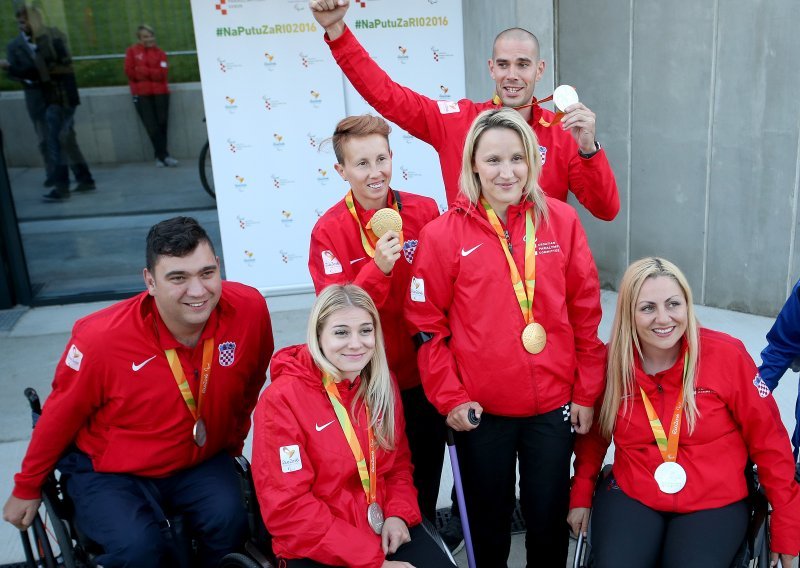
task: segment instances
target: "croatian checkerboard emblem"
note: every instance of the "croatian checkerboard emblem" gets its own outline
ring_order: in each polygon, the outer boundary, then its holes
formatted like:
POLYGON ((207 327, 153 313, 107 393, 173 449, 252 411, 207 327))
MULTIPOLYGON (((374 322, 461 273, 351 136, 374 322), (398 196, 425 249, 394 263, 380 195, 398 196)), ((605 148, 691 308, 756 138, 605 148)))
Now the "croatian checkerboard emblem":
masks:
POLYGON ((770 389, 762 378, 757 373, 753 381, 754 385, 758 391, 760 397, 764 398, 770 395, 770 389))
POLYGON ((543 167, 546 161, 547 147, 543 146, 540 145, 539 147, 541 158, 541 164, 543 167))
POLYGON ((403 247, 403 253, 404 257, 409 264, 412 264, 415 252, 417 248, 418 240, 405 240, 403 247))
POLYGON ((224 367, 230 366, 234 363, 235 357, 235 350, 236 346, 235 342, 229 342, 231 341, 222 343, 218 346, 219 352, 219 364, 224 367))

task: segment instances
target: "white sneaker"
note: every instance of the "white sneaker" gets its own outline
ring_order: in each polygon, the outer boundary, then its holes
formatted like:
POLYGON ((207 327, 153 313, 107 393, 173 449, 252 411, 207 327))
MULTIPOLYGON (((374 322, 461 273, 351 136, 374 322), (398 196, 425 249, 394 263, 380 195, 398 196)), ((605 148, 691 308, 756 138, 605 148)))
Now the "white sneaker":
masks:
POLYGON ((169 167, 177 167, 179 163, 178 160, 175 159, 169 156, 167 156, 164 160, 163 162, 169 167))
POLYGON ((164 161, 157 159, 156 158, 155 165, 158 168, 163 168, 167 166, 167 165, 164 161))

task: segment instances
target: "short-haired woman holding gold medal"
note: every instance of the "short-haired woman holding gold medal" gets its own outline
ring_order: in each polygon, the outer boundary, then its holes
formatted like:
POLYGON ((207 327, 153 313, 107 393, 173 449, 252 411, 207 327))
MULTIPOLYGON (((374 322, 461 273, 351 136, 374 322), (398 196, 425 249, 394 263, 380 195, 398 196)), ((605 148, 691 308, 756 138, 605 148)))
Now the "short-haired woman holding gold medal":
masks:
POLYGON ((359 287, 333 285, 322 291, 311 310, 306 344, 288 347, 276 353, 271 363, 271 382, 257 404, 254 423, 253 476, 264 522, 273 538, 273 550, 286 568, 338 566, 365 568, 453 567, 449 560, 422 526, 413 481, 401 401, 387 364, 377 309, 367 293, 359 287))
POLYGON ((420 343, 418 358, 425 393, 455 431, 477 566, 505 566, 510 548, 510 522, 515 503, 516 464, 519 458, 520 497, 527 528, 526 544, 529 566, 565 566, 569 531, 564 521, 568 507, 570 463, 575 430, 588 432, 595 400, 602 390, 604 347, 596 335, 601 316, 598 274, 578 217, 573 207, 546 197, 536 183, 542 166, 536 135, 514 109, 489 110, 478 116, 466 136, 460 184, 461 194, 449 211, 423 229, 413 268, 410 294, 406 302, 406 316, 420 343), (470 409, 482 420, 477 427, 469 420, 470 409))
POLYGON ((663 568, 728 567, 743 540, 748 522, 747 487, 744 471, 749 458, 758 465, 758 477, 773 508, 770 525, 771 564, 790 568, 800 548, 800 487, 794 479, 794 463, 788 437, 776 404, 742 342, 728 335, 700 327, 695 317, 691 291, 684 275, 675 265, 661 258, 646 258, 633 263, 622 278, 608 352, 607 385, 595 425, 587 436, 581 436, 576 443, 575 479, 572 486, 569 521, 575 532, 585 532, 597 476, 612 437, 615 445, 613 471, 594 496, 592 547, 596 567, 659 566, 663 568))

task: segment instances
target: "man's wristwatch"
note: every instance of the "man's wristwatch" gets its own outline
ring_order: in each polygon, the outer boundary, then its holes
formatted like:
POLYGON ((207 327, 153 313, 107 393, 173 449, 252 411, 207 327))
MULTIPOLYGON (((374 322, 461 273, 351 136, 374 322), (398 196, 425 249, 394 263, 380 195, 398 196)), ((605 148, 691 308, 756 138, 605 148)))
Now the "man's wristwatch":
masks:
POLYGON ((593 157, 601 148, 599 142, 595 141, 595 149, 593 152, 587 153, 582 152, 579 147, 579 156, 586 159, 593 157))

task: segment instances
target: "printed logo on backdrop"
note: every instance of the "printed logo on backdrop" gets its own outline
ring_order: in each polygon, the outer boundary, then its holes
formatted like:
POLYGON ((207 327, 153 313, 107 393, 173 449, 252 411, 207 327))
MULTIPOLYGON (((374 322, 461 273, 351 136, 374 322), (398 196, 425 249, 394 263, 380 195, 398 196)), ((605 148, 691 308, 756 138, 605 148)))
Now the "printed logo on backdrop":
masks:
POLYGON ((227 142, 228 149, 231 153, 235 154, 240 152, 251 147, 251 145, 242 143, 228 137, 227 142))
POLYGON ((446 203, 437 202, 440 214, 444 214, 448 209, 448 207, 446 203))
POLYGON ((408 181, 419 176, 423 175, 414 171, 410 170, 404 166, 401 165, 400 168, 402 177, 404 181, 408 181))
POLYGON ((255 266, 256 260, 255 254, 253 251, 245 249, 243 252, 242 260, 244 265, 251 268, 255 266))
POLYGON ((243 230, 259 224, 262 222, 250 218, 246 218, 241 216, 236 217, 240 229, 243 230))
POLYGON ((547 148, 543 146, 540 145, 539 147, 541 158, 541 165, 544 166, 546 159, 547 148))
POLYGON ((225 95, 225 107, 226 111, 230 114, 234 114, 239 107, 236 103, 236 99, 225 95))
POLYGON ((317 218, 321 218, 324 213, 324 211, 319 209, 315 209, 314 211, 317 217, 317 218))
POLYGON ((234 70, 243 67, 239 63, 229 59, 217 58, 218 66, 221 73, 227 73, 234 70))
POLYGON ((328 175, 328 170, 320 168, 318 168, 317 172, 318 174, 316 179, 319 184, 324 186, 330 181, 330 177, 328 175))
POLYGON ((300 51, 299 56, 301 65, 305 70, 323 61, 321 59, 315 58, 300 51))
POLYGON ((285 264, 288 264, 295 261, 305 259, 304 255, 297 254, 284 250, 280 250, 279 253, 281 257, 281 261, 285 264))
POLYGON ((409 57, 407 53, 407 48, 401 45, 402 46, 398 46, 398 51, 399 53, 397 57, 398 61, 402 64, 406 64, 408 62, 409 58, 409 57))
POLYGON ((271 111, 275 109, 275 107, 281 106, 286 104, 286 102, 263 95, 262 99, 264 103, 264 106, 267 111, 271 111))
POLYGON ((294 180, 274 175, 271 176, 273 188, 277 190, 283 189, 287 186, 295 183, 294 180))
POLYGON ((264 54, 264 60, 263 64, 270 72, 274 71, 277 67, 278 63, 275 59, 274 55, 270 53, 265 51, 264 54))
POLYGON ((234 175, 234 188, 241 192, 247 189, 248 186, 246 182, 244 177, 238 175, 234 175))
POLYGON ((443 59, 449 58, 453 57, 453 54, 448 52, 443 51, 434 46, 431 47, 433 59, 436 63, 442 62, 443 59))
POLYGON ((273 140, 272 144, 273 148, 278 151, 282 151, 286 148, 286 143, 282 134, 278 133, 273 133, 273 140))
POLYGON ((294 223, 294 218, 293 220, 292 212, 288 210, 281 210, 281 217, 280 221, 284 228, 291 228, 294 223))
POLYGON ((287 4, 292 5, 295 10, 299 12, 305 9, 308 2, 307 0, 285 0, 287 4))
POLYGON ((248 5, 265 3, 268 0, 215 0, 214 5, 216 13, 225 16, 229 14, 231 10, 235 10, 244 8, 248 5))
MULTIPOLYGON (((452 95, 449 92, 450 88, 445 85, 439 85, 437 96, 438 100, 445 101, 449 101, 452 99, 452 95)), ((441 107, 440 110, 441 112, 441 107)))
POLYGON ((309 102, 313 107, 317 108, 321 105, 322 101, 321 94, 313 89, 310 92, 310 97, 309 102))

